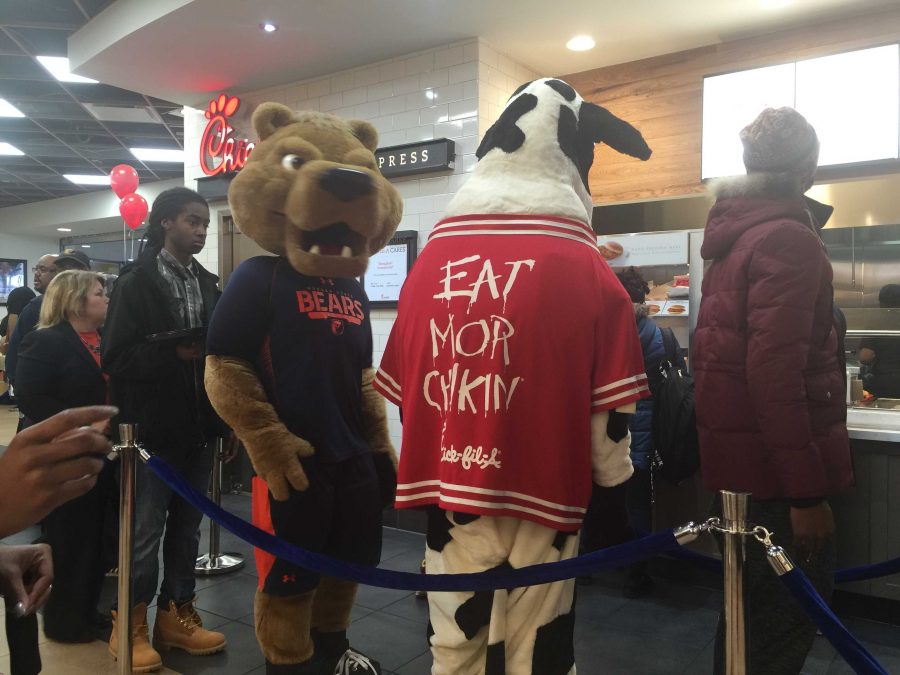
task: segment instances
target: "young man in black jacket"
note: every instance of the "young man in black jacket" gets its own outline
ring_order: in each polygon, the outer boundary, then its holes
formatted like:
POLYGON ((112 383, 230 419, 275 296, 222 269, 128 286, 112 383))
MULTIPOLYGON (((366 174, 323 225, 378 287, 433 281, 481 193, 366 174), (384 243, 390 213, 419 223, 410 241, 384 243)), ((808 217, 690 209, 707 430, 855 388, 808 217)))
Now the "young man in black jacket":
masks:
MULTIPOLYGON (((111 399, 121 410, 118 422, 138 424, 138 435, 144 447, 165 459, 201 493, 207 489, 213 457, 210 442, 224 431, 210 405, 203 386, 203 337, 153 339, 149 336, 195 328, 194 335, 202 335, 219 295, 216 276, 204 269, 193 257, 204 248, 210 215, 206 201, 197 193, 182 187, 161 192, 152 205, 144 250, 135 263, 124 268, 112 294, 101 346, 103 368, 109 374, 111 399)), ((139 461, 137 468, 134 537, 134 668, 148 670, 158 668, 162 660, 147 640, 146 611, 156 593, 158 580, 158 549, 165 530, 163 549, 163 579, 160 588, 154 635, 155 646, 181 648, 191 654, 211 654, 225 648, 224 635, 205 630, 193 606, 195 561, 197 557, 201 514, 175 494, 139 461)), ((110 641, 110 653, 117 656, 117 635, 114 629, 110 641)))

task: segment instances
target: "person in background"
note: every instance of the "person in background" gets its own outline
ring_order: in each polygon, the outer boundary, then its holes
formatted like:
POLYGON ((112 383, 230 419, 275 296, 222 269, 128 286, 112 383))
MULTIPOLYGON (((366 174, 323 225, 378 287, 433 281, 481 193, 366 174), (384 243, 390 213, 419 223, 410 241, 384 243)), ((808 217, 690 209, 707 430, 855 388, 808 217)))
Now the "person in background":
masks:
MULTIPOLYGON (((93 488, 105 464, 105 457, 111 450, 110 442, 96 427, 106 427, 108 419, 117 412, 113 407, 100 406, 68 410, 15 435, 0 457, 0 538, 14 534, 32 525, 69 500, 78 498, 93 488)), ((38 643, 36 612, 47 599, 53 579, 51 551, 45 543, 25 546, 0 546, 0 589, 5 599, 7 614, 5 623, 10 671, 13 675, 36 675, 42 668, 38 643)))
MULTIPOLYGON (((202 494, 207 490, 213 458, 211 442, 224 431, 208 400, 203 385, 203 340, 192 338, 147 341, 149 335, 187 329, 202 329, 207 326, 219 293, 216 278, 193 258, 205 245, 210 211, 203 197, 187 188, 174 188, 159 194, 150 211, 146 245, 135 263, 125 266, 116 282, 101 343, 103 369, 109 374, 111 399, 121 410, 119 421, 138 424, 143 446, 166 460, 202 494)), ((195 583, 194 566, 198 551, 201 514, 157 478, 149 469, 139 462, 136 475, 136 506, 134 526, 134 668, 157 669, 162 661, 147 639, 146 613, 159 585, 158 549, 163 536, 163 578, 157 602, 154 644, 161 647, 178 647, 193 655, 214 653, 225 648, 224 634, 205 630, 193 604, 195 583)), ((119 647, 115 629, 110 640, 110 652, 115 656, 119 647)))
MULTIPOLYGON (((831 266, 817 231, 819 224, 803 195, 811 187, 817 166, 819 145, 814 128, 792 108, 768 109, 740 132, 747 175, 719 181, 714 187, 717 199, 708 217, 701 254, 711 264, 705 275, 693 353, 697 418, 704 486, 710 491, 726 490, 752 493, 749 520, 776 533, 778 541, 826 599, 830 597, 835 569, 834 518, 827 499, 854 484, 846 422, 845 385, 838 361, 831 266)), ((747 672, 783 675, 799 674, 817 630, 770 570, 763 547, 747 546, 744 581, 748 635, 747 672)), ((720 617, 715 660, 716 673, 724 671, 723 625, 720 617)))
MULTIPOLYGON (((652 432, 653 398, 646 398, 637 402, 637 409, 629 420, 629 430, 631 434, 630 450, 634 473, 627 483, 627 503, 629 523, 636 536, 641 536, 653 530, 653 478, 652 474, 656 451, 653 445, 652 432)), ((639 271, 631 267, 616 274, 634 304, 635 317, 649 384, 652 392, 660 376, 660 364, 666 356, 662 331, 650 317, 645 298, 650 289, 639 271)), ((642 597, 653 590, 653 581, 647 573, 648 561, 644 560, 628 566, 623 593, 628 598, 642 597)), ((681 351, 676 341, 676 350, 681 351)))
POLYGON ((11 291, 7 298, 7 314, 0 322, 0 354, 6 354, 11 334, 15 327, 19 316, 31 299, 35 297, 35 292, 26 286, 22 286, 11 291))
MULTIPOLYGON (((16 329, 11 332, 10 342, 7 354, 6 364, 7 376, 10 382, 14 387, 18 356, 19 345, 26 335, 35 329, 39 319, 41 308, 42 298, 52 280, 58 272, 69 270, 90 270, 90 262, 89 257, 79 250, 67 248, 59 255, 46 255, 41 258, 34 269, 34 286, 39 295, 29 302, 23 310, 17 323, 16 329)), ((20 422, 20 428, 29 422, 24 417, 20 422)))
MULTIPOLYGON (((45 292, 38 329, 25 336, 20 349, 17 382, 17 394, 20 409, 33 422, 43 421, 67 408, 103 404, 107 401, 106 381, 100 368, 100 336, 98 331, 105 321, 108 302, 100 275, 86 271, 65 271, 56 275, 45 292)), ((56 586, 44 611, 44 632, 48 638, 62 642, 89 642, 99 637, 99 631, 108 628, 108 621, 96 610, 105 571, 100 558, 103 541, 105 507, 115 486, 111 463, 99 474, 96 486, 86 494, 55 509, 43 522, 44 540, 51 545, 57 563, 56 586)))
MULTIPOLYGON (((884 398, 900 398, 900 341, 896 337, 865 337, 860 342, 858 355, 860 363, 869 367, 870 374, 864 380, 865 389, 877 397, 884 398)), ((900 284, 888 284, 881 288, 878 297, 880 308, 900 308, 900 284)))

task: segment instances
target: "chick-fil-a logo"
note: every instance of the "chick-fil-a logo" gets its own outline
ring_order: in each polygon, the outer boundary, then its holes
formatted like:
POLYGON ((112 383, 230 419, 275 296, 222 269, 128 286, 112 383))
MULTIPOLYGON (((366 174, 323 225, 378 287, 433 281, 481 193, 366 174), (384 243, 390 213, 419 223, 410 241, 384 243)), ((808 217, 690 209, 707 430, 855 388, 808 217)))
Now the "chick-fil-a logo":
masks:
POLYGON ((232 135, 234 130, 227 120, 239 109, 240 99, 236 97, 230 97, 223 93, 211 101, 204 115, 209 120, 202 134, 199 153, 201 170, 208 176, 239 171, 244 165, 255 144, 247 139, 235 140, 232 135))

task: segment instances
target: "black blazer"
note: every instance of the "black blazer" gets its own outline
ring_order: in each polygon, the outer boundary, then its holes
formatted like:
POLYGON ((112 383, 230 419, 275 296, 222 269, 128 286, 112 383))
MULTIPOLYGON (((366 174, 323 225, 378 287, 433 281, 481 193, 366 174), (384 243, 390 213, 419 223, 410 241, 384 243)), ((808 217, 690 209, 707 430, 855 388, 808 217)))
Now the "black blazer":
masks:
POLYGON ((73 407, 105 404, 107 399, 107 388, 105 379, 95 360, 69 322, 63 322, 55 326, 30 332, 23 340, 19 354, 15 391, 19 407, 24 414, 34 422, 41 421, 63 410, 73 407))

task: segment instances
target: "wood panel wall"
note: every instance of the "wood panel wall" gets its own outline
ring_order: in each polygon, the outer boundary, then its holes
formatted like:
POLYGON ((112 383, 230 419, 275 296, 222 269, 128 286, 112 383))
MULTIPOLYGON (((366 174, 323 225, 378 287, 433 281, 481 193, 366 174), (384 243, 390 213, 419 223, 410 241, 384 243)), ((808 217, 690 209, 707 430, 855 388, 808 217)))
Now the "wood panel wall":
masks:
MULTIPOLYGON (((898 9, 808 26, 564 76, 586 99, 602 105, 640 130, 654 152, 647 163, 621 155, 600 145, 590 177, 591 190, 596 204, 667 198, 696 194, 704 191, 700 178, 700 162, 703 76, 766 66, 900 41, 900 13, 898 9)), ((865 123, 861 112, 857 124, 865 123)))

